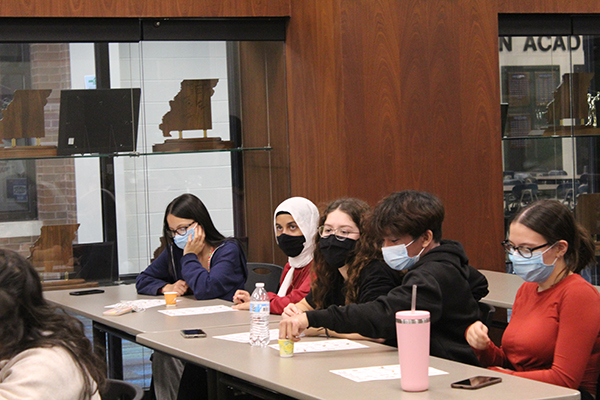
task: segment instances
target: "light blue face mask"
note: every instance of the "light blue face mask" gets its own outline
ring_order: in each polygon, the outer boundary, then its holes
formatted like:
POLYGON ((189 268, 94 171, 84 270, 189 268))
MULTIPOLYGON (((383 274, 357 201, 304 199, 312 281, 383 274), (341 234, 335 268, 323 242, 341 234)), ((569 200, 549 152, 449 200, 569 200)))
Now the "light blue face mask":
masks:
POLYGON ((178 235, 178 234, 173 237, 173 240, 176 246, 183 250, 188 241, 188 238, 191 234, 192 240, 194 237, 194 231, 197 224, 193 224, 193 226, 188 229, 184 235, 178 235))
POLYGON ((388 266, 390 266, 392 269, 400 271, 411 267, 419 260, 420 256, 424 249, 423 247, 420 253, 413 257, 409 257, 407 251, 407 247, 412 244, 414 240, 406 245, 402 244, 393 246, 382 247, 382 251, 383 257, 388 266))
POLYGON ((558 258, 558 256, 550 266, 543 263, 543 255, 555 245, 553 245, 543 252, 534 252, 531 258, 525 258, 517 252, 508 255, 510 260, 513 264, 514 272, 524 280, 528 282, 541 283, 546 281, 552 273, 554 269, 554 264, 558 258))

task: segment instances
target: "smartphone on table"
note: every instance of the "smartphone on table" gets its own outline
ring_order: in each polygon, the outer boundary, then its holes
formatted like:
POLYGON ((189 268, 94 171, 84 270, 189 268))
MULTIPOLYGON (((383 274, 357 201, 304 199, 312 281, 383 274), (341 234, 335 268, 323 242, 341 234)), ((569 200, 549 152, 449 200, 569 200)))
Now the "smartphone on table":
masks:
POLYGON ((451 387, 455 388, 470 389, 476 389, 491 385, 498 383, 502 381, 502 377, 482 376, 475 376, 467 379, 452 383, 451 387))
POLYGON ((104 293, 104 290, 98 289, 90 289, 88 290, 84 290, 69 292, 70 295, 77 296, 87 295, 104 293))
POLYGON ((182 336, 185 338, 202 338, 207 336, 205 332, 201 329, 184 329, 180 331, 182 336))

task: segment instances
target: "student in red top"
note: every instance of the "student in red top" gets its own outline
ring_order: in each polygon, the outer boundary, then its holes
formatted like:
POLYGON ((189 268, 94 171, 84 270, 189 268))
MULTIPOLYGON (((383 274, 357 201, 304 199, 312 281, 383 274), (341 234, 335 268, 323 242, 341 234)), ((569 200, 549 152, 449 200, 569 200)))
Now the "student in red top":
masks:
POLYGON ((500 349, 489 340, 487 328, 480 322, 475 322, 466 331, 467 340, 484 366, 489 366, 496 370, 523 377, 580 390, 584 399, 591 399, 596 393, 596 386, 600 365, 600 293, 578 274, 594 261, 594 246, 588 233, 578 225, 569 209, 558 201, 542 200, 529 206, 516 215, 509 228, 508 239, 503 244, 517 274, 526 281, 518 291, 514 303, 510 322, 503 335, 500 349))
MULTIPOLYGON (((310 200, 300 197, 292 197, 282 202, 274 212, 274 227, 278 245, 288 257, 288 261, 282 273, 280 287, 277 293, 269 292, 270 304, 270 312, 274 314, 281 314, 288 304, 298 302, 306 296, 310 289, 312 273, 312 265, 315 242, 319 219, 319 212, 317 208, 310 200)), ((246 290, 238 290, 234 295, 233 300, 235 304, 232 308, 239 309, 249 309, 250 295, 246 290)))

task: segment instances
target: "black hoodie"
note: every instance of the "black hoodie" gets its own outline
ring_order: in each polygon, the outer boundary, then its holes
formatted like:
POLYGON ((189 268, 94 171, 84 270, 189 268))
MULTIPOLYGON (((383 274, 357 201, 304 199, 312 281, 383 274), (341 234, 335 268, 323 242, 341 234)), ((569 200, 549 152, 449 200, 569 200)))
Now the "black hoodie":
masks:
POLYGON ((431 332, 430 355, 478 366, 478 360, 465 339, 465 332, 468 326, 479 319, 479 311, 478 300, 488 294, 486 278, 478 271, 468 264, 468 260, 461 243, 444 239, 439 245, 423 255, 420 259, 406 274, 401 285, 391 290, 388 294, 368 303, 352 304, 342 307, 333 306, 326 309, 306 312, 310 327, 324 327, 340 333, 358 333, 364 336, 374 338, 384 338, 388 344, 396 344, 395 312, 411 309, 412 285, 417 284, 417 310, 429 310, 431 318, 431 332))

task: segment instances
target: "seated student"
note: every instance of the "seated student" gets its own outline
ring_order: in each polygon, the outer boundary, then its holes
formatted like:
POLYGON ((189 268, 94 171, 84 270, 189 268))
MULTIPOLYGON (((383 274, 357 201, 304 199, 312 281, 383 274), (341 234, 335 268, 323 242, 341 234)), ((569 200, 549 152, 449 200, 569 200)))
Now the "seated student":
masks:
POLYGON ((190 290, 196 299, 201 300, 218 298, 231 301, 236 290, 243 288, 247 277, 246 260, 245 255, 240 245, 236 240, 226 238, 216 229, 206 208, 200 199, 191 194, 183 194, 172 201, 166 208, 163 226, 163 236, 167 245, 163 252, 136 278, 136 289, 139 294, 156 295, 171 291, 184 295, 190 290))
POLYGON ((468 328, 465 336, 484 366, 497 366, 493 369, 514 375, 581 390, 583 400, 596 394, 596 386, 600 365, 600 293, 577 273, 594 261, 594 248, 589 234, 577 224, 571 211, 558 201, 541 200, 525 208, 515 216, 509 227, 508 238, 503 244, 516 273, 526 281, 520 288, 515 298, 510 321, 502 337, 502 347, 498 348, 489 340, 487 328, 478 321, 468 328))
MULTIPOLYGON (((366 202, 352 198, 343 198, 331 202, 324 211, 320 221, 318 244, 315 251, 314 279, 311 284, 311 290, 307 296, 298 303, 288 305, 284 311, 285 317, 316 309, 324 309, 332 305, 341 306, 347 304, 367 302, 387 293, 402 282, 403 273, 391 269, 383 262, 381 251, 375 238, 367 233, 365 223, 370 208, 366 202)), ((327 334, 328 336, 358 338, 358 335, 337 334, 334 330, 325 332, 321 329, 308 329, 303 334, 308 335, 327 334)))
MULTIPOLYGON (((314 240, 317 230, 319 214, 317 207, 309 200, 301 197, 292 197, 282 202, 274 212, 274 228, 278 245, 288 257, 288 261, 281 276, 281 283, 277 293, 269 292, 270 304, 270 312, 274 314, 281 314, 285 306, 292 302, 296 302, 305 297, 310 288, 311 277, 314 248, 314 240)), ((232 301, 236 304, 232 307, 239 310, 249 309, 250 293, 244 290, 237 290, 232 301)))
MULTIPOLYGON (((231 301, 236 290, 243 288, 247 278, 246 259, 240 244, 234 239, 225 238, 216 228, 205 206, 200 199, 191 194, 183 194, 172 201, 166 208, 163 225, 163 236, 167 246, 162 252, 136 279, 136 289, 139 294, 156 295, 171 291, 182 295, 191 292, 197 300, 213 299, 218 298, 231 301)), ((185 364, 180 360, 159 352, 154 352, 152 356, 152 384, 157 399, 175 399, 185 364)))
POLYGON ((103 387, 105 380, 105 363, 93 353, 91 344, 85 336, 82 322, 47 303, 42 294, 40 279, 33 266, 18 254, 8 250, 0 250, 0 399, 100 400, 98 389, 103 387))
POLYGON ((381 201, 375 209, 371 221, 373 230, 383 241, 383 258, 390 267, 397 270, 407 270, 402 283, 387 294, 367 303, 346 305, 342 307, 332 306, 322 310, 309 311, 280 321, 279 337, 298 341, 300 333, 308 327, 324 327, 340 333, 355 332, 370 338, 382 338, 393 344, 396 337, 395 312, 411 309, 412 285, 418 285, 416 309, 429 311, 431 315, 431 355, 478 366, 478 360, 464 337, 465 329, 479 318, 478 300, 487 294, 487 281, 484 276, 468 264, 468 260, 461 245, 457 241, 441 240, 444 209, 440 199, 428 193, 413 191, 400 191, 392 194, 381 201))

